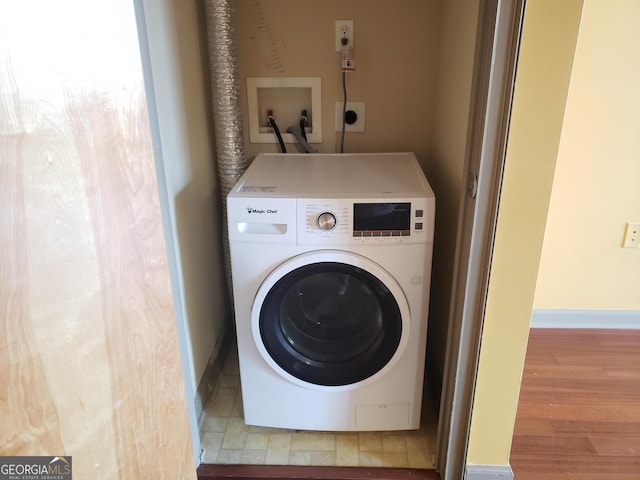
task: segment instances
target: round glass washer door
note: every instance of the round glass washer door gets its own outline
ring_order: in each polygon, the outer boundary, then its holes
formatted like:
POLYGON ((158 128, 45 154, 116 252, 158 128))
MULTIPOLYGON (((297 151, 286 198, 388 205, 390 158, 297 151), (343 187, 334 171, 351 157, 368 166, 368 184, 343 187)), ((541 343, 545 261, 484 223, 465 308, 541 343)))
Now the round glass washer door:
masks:
POLYGON ((409 335, 409 308, 403 292, 393 277, 375 262, 356 254, 340 251, 317 251, 295 257, 277 267, 260 286, 252 308, 252 331, 255 343, 266 362, 277 372, 294 383, 320 388, 347 389, 373 381, 390 369, 401 355, 409 335))

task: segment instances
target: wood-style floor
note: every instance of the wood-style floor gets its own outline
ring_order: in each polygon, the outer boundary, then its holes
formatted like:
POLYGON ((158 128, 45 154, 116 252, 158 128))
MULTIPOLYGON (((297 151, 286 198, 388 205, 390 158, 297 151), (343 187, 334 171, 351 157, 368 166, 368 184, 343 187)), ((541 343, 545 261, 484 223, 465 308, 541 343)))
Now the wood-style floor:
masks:
POLYGON ((640 330, 585 330, 533 329, 530 334, 510 459, 516 480, 603 480, 640 480, 640 330))

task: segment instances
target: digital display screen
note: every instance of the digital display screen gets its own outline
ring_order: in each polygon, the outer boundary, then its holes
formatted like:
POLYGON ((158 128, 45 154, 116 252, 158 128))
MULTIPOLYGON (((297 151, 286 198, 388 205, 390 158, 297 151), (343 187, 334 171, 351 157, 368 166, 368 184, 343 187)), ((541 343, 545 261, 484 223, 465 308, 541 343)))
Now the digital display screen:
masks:
POLYGON ((354 232, 359 231, 363 232, 376 231, 409 231, 411 223, 411 202, 404 202, 402 203, 358 203, 354 204, 354 223, 353 228, 354 232))

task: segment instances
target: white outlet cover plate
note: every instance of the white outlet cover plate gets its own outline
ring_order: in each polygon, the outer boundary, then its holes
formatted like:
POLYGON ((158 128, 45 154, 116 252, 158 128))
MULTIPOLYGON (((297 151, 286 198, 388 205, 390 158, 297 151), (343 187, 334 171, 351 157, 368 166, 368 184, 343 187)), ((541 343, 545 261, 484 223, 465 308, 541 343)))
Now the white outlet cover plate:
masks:
POLYGON ((342 26, 346 26, 349 31, 347 37, 349 40, 350 46, 354 48, 354 41, 353 20, 336 20, 335 25, 335 48, 336 52, 342 52, 342 45, 341 41, 342 35, 342 26))
MULTIPOLYGON (((346 110, 352 110, 356 112, 357 116, 357 121, 351 125, 345 124, 345 133, 361 133, 365 131, 365 124, 366 106, 365 102, 347 102, 346 106, 346 110)), ((342 132, 343 102, 336 102, 335 109, 335 132, 342 132)))

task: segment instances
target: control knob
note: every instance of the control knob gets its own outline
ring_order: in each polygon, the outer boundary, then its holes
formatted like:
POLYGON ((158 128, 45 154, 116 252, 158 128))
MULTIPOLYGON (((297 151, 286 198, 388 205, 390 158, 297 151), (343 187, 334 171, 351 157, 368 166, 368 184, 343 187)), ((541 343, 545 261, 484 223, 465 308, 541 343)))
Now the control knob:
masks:
POLYGON ((317 218, 317 224, 320 229, 326 231, 332 230, 336 226, 337 222, 336 216, 330 212, 324 212, 319 214, 317 218))

